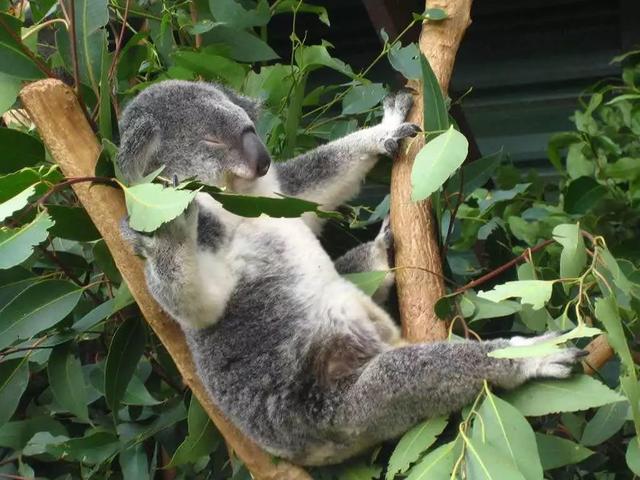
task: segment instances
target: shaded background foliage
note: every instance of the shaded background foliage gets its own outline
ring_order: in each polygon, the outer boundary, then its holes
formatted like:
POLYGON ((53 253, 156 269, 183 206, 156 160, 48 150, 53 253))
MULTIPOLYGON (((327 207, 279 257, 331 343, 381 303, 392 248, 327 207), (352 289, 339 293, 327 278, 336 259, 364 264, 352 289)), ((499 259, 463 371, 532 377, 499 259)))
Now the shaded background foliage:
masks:
MULTIPOLYGON (((422 77, 416 46, 406 41, 422 18, 440 21, 442 11, 428 10, 389 34, 382 33, 382 49, 356 68, 338 59, 331 45, 307 32, 310 24, 329 29, 330 17, 325 7, 292 0, 164 2, 82 0, 61 3, 48 0, 10 4, 5 0, 0 15, 0 110, 5 113, 0 134, 0 386, 0 478, 248 478, 248 473, 229 453, 208 417, 185 389, 170 357, 144 323, 101 238, 49 157, 16 97, 23 82, 56 75, 74 85, 105 148, 97 175, 113 176, 111 160, 117 148, 117 117, 128 100, 148 85, 166 78, 218 81, 265 102, 258 129, 276 159, 283 159, 376 121, 380 116, 379 103, 391 86, 367 78, 383 70, 416 80, 422 77)), ((452 474, 461 478, 631 478, 640 472, 638 389, 634 352, 640 288, 638 237, 640 158, 640 55, 636 51, 617 59, 622 78, 603 81, 585 93, 573 116, 574 129, 550 138, 548 156, 555 173, 551 178, 514 167, 507 150, 493 152, 466 165, 444 184, 421 185, 433 195, 440 226, 443 259, 452 294, 437 305, 438 312, 452 321, 452 336, 504 336, 570 328, 579 346, 592 325, 605 329, 618 355, 598 373, 599 382, 582 376, 563 382, 538 382, 502 398, 486 389, 461 417, 432 419, 417 426, 395 445, 387 445, 346 465, 313 471, 318 478, 449 478, 452 474), (486 280, 480 294, 462 286, 518 256, 522 264, 486 280)), ((382 161, 368 179, 363 195, 332 218, 323 242, 334 255, 371 235, 386 212, 390 161, 382 161)), ((369 288, 383 277, 375 272, 356 280, 369 288)), ((184 190, 175 201, 177 215, 190 196, 184 190)), ((287 201, 280 207, 293 216, 301 206, 287 201)), ((160 195, 157 186, 145 186, 150 200, 160 195)), ((463 122, 450 120, 471 138, 463 122)), ((268 208, 263 200, 255 200, 254 208, 268 208)), ((438 159, 446 165, 451 152, 438 159)))

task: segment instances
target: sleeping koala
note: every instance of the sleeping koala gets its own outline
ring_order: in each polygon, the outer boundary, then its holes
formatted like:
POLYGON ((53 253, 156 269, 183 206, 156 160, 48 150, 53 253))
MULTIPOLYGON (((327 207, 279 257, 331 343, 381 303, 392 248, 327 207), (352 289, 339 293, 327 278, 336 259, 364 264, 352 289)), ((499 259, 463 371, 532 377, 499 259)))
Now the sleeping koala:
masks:
MULTIPOLYGON (((133 244, 135 251, 146 259, 146 279, 153 297, 182 326, 201 379, 216 403, 234 424, 270 453, 307 466, 337 463, 382 441, 399 436, 421 420, 460 409, 477 395, 485 379, 496 387, 513 388, 534 377, 567 377, 581 352, 574 348, 542 357, 500 360, 486 355, 499 347, 536 343, 544 338, 401 345, 397 326, 380 306, 340 275, 345 272, 388 268, 386 253, 390 236, 385 230, 374 240, 333 263, 315 236, 322 225, 312 216, 297 219, 241 218, 226 211, 212 197, 200 193, 185 213, 150 235, 139 234, 123 224, 123 235, 133 244)), ((403 121, 411 105, 411 96, 403 93, 385 99, 382 123, 353 133, 285 162, 273 164, 253 125, 258 111, 256 102, 214 84, 168 81, 149 87, 131 102, 122 116, 119 166, 132 181, 165 164, 163 175, 191 178, 246 194, 273 195, 277 192, 310 200, 331 209, 353 197, 380 154, 393 154, 403 138, 418 134, 418 126, 403 121)))

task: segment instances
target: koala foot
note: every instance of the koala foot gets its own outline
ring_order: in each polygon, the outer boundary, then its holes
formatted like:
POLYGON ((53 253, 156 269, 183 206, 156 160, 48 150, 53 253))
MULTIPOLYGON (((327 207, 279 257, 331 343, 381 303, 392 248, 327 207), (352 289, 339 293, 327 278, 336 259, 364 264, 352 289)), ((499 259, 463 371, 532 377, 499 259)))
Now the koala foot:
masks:
POLYGON ((388 95, 383 101, 384 114, 383 123, 391 123, 400 124, 405 120, 413 104, 413 97, 409 91, 402 90, 396 93, 388 95))
MULTIPOLYGON (((525 379, 538 378, 567 378, 571 373, 573 366, 579 362, 582 357, 586 356, 588 352, 577 348, 569 347, 571 348, 564 348, 556 352, 547 355, 534 357, 527 357, 518 359, 521 365, 522 373, 525 379)), ((558 332, 553 332, 543 335, 531 338, 515 337, 509 340, 510 346, 529 346, 544 343, 558 336, 558 332)))

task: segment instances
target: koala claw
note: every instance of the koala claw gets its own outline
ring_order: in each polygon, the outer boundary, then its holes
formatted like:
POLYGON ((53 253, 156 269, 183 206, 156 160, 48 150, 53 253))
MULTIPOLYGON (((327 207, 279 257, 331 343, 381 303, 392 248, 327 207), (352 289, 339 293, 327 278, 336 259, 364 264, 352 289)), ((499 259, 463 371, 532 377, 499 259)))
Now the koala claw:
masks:
POLYGON ((393 236, 390 223, 390 217, 388 214, 383 221, 379 232, 376 237, 376 241, 389 251, 393 246, 393 236))
POLYGON ((387 153, 391 155, 395 154, 398 151, 399 145, 397 140, 393 138, 388 138, 384 140, 384 148, 386 152, 387 153))
MULTIPOLYGON (((571 373, 573 365, 578 363, 588 352, 577 348, 570 347, 542 356, 521 358, 522 370, 525 378, 567 378, 571 373)), ((512 346, 525 346, 543 343, 552 339, 560 335, 560 332, 551 332, 543 335, 531 338, 513 337, 510 342, 512 346)))
POLYGON ((400 91, 396 93, 388 95, 383 101, 384 115, 383 121, 391 121, 395 123, 400 123, 406 118, 413 104, 413 97, 409 91, 400 91))

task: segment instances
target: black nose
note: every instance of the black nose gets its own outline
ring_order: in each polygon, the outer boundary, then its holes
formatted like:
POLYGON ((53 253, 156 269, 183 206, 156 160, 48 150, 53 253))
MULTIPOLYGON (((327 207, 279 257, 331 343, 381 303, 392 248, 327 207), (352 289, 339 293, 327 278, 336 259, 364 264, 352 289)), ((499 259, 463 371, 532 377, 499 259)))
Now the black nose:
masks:
POLYGON ((270 156, 266 148, 256 133, 252 131, 246 131, 242 137, 242 147, 244 156, 249 165, 258 177, 264 176, 269 169, 271 162, 270 156))

